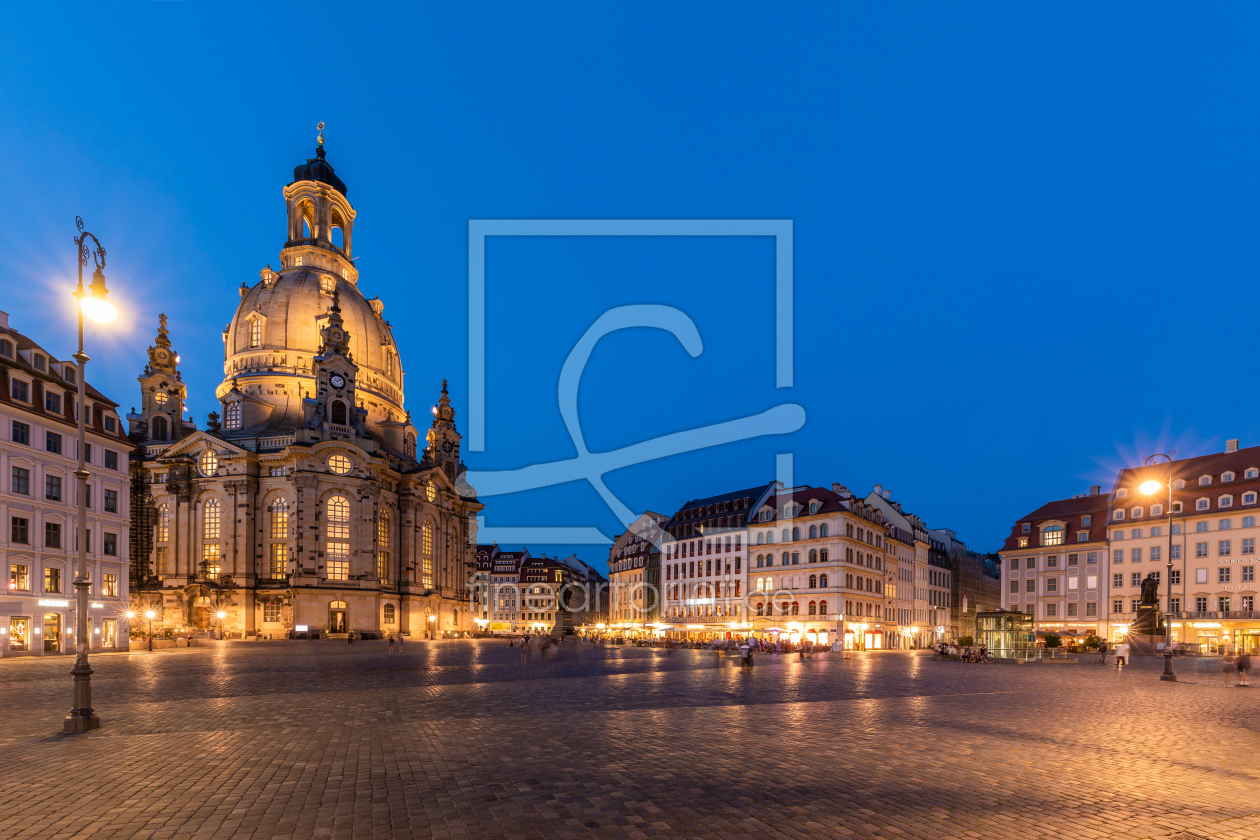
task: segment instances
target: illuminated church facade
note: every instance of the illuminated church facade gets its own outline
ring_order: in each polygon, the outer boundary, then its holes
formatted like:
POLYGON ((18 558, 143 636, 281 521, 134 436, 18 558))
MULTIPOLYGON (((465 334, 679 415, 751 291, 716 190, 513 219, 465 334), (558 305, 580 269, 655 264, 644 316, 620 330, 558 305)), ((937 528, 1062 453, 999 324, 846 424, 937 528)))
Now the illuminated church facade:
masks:
POLYGON ((164 317, 139 380, 142 404, 127 417, 132 441, 132 602, 137 611, 155 611, 154 630, 222 630, 226 636, 365 632, 438 636, 475 629, 467 591, 475 567, 476 515, 482 508, 465 480, 455 416, 444 381, 423 442, 404 407, 404 376, 398 349, 379 297, 365 298, 352 257, 355 211, 348 201, 346 186, 327 162, 321 134, 316 156, 295 168, 293 182, 284 188, 288 229, 277 271, 267 266, 253 285, 241 284, 239 305, 224 332, 224 377, 215 394, 220 405, 203 431, 183 417, 186 392, 164 317))

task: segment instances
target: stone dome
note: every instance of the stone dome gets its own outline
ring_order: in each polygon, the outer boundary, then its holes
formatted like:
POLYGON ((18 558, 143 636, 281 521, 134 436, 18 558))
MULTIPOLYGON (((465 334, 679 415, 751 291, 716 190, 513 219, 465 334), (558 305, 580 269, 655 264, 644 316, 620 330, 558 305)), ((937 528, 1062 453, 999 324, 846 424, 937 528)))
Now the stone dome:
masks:
POLYGON ((358 366, 358 398, 372 422, 404 420, 403 373, 391 329, 382 317, 383 305, 378 299, 367 300, 352 279, 337 276, 332 268, 309 265, 291 265, 276 272, 265 269, 259 282, 251 288, 243 286, 240 304, 225 333, 225 377, 217 392, 220 400, 234 388, 272 405, 268 425, 279 429, 299 422, 301 397, 309 394, 314 382, 311 359, 320 352, 320 330, 332 305, 335 288, 353 362, 358 366))

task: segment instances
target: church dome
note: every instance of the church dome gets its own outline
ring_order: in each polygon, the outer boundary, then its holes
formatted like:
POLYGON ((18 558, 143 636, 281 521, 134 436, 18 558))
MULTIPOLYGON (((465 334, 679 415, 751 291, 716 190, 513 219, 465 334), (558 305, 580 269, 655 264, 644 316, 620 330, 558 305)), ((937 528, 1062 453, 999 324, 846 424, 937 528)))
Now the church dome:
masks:
POLYGON ((294 168, 294 182, 307 181, 313 181, 329 185, 345 196, 347 195, 346 185, 335 173, 334 168, 327 162, 321 137, 321 143, 317 148, 316 157, 310 159, 294 168))
POLYGON ((358 397, 372 421, 402 421, 406 414, 403 405, 403 373, 390 327, 383 318, 383 304, 377 299, 367 300, 353 281, 336 275, 330 267, 295 265, 276 272, 265 269, 259 282, 251 288, 242 287, 242 300, 224 335, 225 349, 224 381, 218 390, 221 399, 234 388, 273 405, 268 425, 278 429, 299 422, 301 397, 309 394, 314 383, 311 360, 321 351, 321 327, 325 324, 336 293, 352 359, 358 367, 358 397))

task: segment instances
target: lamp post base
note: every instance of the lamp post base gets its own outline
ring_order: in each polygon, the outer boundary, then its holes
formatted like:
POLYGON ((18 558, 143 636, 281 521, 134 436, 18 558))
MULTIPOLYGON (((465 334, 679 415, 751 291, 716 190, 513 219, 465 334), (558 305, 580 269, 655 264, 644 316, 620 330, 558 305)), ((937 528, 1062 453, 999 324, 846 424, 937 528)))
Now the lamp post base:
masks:
POLYGON ((1172 669, 1172 660, 1173 658, 1171 653, 1166 653, 1165 656, 1164 671, 1160 677, 1161 681, 1167 681, 1174 682, 1178 680, 1172 669))
POLYGON ((80 732, 98 729, 100 725, 100 720, 92 710, 75 710, 66 716, 63 723, 63 732, 80 732))

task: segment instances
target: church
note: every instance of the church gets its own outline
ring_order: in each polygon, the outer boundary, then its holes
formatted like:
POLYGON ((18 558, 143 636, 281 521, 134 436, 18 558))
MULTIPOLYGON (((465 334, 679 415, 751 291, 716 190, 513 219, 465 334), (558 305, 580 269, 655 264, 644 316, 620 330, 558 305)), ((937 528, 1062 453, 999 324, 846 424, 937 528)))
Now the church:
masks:
MULTIPOLYGON (((347 188, 326 159, 321 122, 316 156, 299 165, 284 192, 288 228, 277 271, 267 266, 253 285, 241 284, 239 304, 224 332, 224 377, 215 394, 220 406, 202 431, 185 418, 186 389, 164 315, 139 383, 142 404, 127 417, 132 442, 131 604, 141 617, 153 610, 153 633, 212 630, 226 637, 366 633, 437 637, 475 629, 468 588, 475 567, 477 514, 483 508, 465 479, 454 415, 445 380, 422 446, 404 402, 404 369, 381 299, 365 297, 352 256, 355 210, 347 200, 347 188)), ((133 625, 147 630, 147 618, 133 625)))

